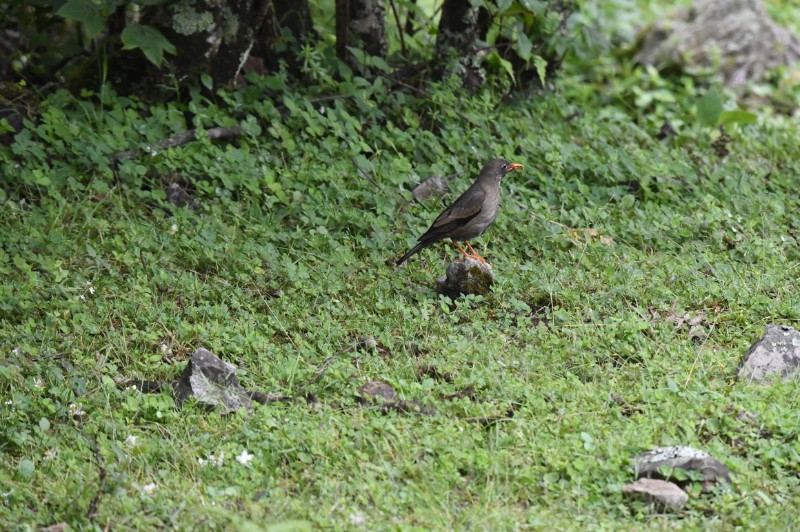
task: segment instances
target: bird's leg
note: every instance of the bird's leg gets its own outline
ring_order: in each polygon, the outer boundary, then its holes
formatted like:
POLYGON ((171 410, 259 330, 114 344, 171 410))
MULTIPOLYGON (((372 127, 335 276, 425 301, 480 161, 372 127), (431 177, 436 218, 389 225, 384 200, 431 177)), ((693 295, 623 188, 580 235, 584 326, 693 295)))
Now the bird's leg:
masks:
POLYGON ((478 260, 483 263, 483 264, 488 266, 488 264, 486 260, 475 251, 469 243, 469 242, 464 241, 466 242, 464 242, 467 248, 470 252, 470 257, 478 260))
POLYGON ((466 257, 470 256, 457 241, 454 240, 453 242, 460 252, 466 257))

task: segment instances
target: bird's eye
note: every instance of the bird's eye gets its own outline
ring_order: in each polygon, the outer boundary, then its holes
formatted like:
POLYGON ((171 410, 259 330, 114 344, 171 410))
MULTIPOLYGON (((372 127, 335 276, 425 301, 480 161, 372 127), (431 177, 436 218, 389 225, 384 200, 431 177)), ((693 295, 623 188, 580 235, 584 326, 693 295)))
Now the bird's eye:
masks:
POLYGON ((508 165, 507 164, 503 164, 502 167, 502 168, 504 171, 508 169, 508 165))

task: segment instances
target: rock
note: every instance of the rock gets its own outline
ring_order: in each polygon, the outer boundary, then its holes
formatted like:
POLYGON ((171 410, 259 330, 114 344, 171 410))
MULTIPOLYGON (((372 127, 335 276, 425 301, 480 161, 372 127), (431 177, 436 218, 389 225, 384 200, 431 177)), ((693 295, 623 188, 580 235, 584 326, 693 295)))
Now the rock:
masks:
POLYGON ((436 291, 453 299, 466 295, 472 294, 485 296, 490 293, 494 278, 492 267, 470 257, 465 257, 455 261, 448 266, 446 275, 439 278, 436 285, 436 291))
POLYGON ((207 350, 201 347, 195 350, 174 389, 174 394, 179 403, 193 397, 198 403, 212 407, 219 407, 224 414, 230 413, 243 408, 249 411, 253 411, 253 403, 248 393, 240 384, 236 375, 236 366, 223 361, 207 350))
POLYGON ((738 371, 738 378, 751 382, 767 384, 777 376, 787 379, 797 376, 800 365, 800 332, 791 327, 783 325, 768 325, 763 337, 751 346, 744 356, 738 371))
POLYGON ((373 336, 359 336, 354 345, 354 350, 366 352, 376 352, 383 356, 391 355, 391 352, 377 341, 373 336))
POLYGON ((357 393, 358 393, 363 402, 374 402, 375 399, 379 397, 386 401, 392 401, 396 399, 397 393, 393 387, 386 383, 379 381, 371 381, 364 384, 357 389, 357 393))
POLYGON ((67 532, 73 529, 65 522, 61 522, 55 524, 40 528, 39 531, 42 532, 67 532))
POLYGON ((434 175, 417 185, 412 191, 412 196, 415 201, 419 201, 433 197, 441 197, 447 192, 448 188, 447 181, 442 176, 434 175))
POLYGON ((355 346, 355 349, 358 350, 370 351, 378 349, 378 343, 374 336, 362 336, 357 339, 355 346))
POLYGON ((639 39, 639 49, 634 59, 639 64, 661 67, 676 66, 688 72, 709 67, 718 67, 727 85, 733 87, 742 85, 748 81, 760 81, 769 70, 784 66, 790 66, 800 60, 800 42, 786 29, 776 24, 767 13, 762 0, 697 0, 691 8, 677 10, 674 15, 666 20, 655 22, 642 32, 639 39))
POLYGON ((708 334, 702 326, 698 324, 699 325, 692 325, 689 330, 688 335, 690 339, 696 342, 702 343, 708 338, 708 334))
POLYGON ((658 510, 669 509, 674 511, 678 511, 685 505, 688 500, 688 494, 674 483, 657 479, 643 478, 622 487, 623 493, 639 497, 648 502, 653 502, 658 510))
MULTIPOLYGON (((636 478, 655 478, 665 480, 675 480, 670 478, 669 468, 679 469, 701 473, 703 477, 703 488, 706 489, 720 481, 730 482, 730 470, 723 464, 706 452, 686 446, 674 446, 670 447, 660 447, 640 454, 634 458, 633 462, 636 478), (659 468, 667 468, 662 474, 659 468)), ((686 485, 689 481, 680 482, 676 480, 679 484, 686 485)))
POLYGON ((169 202, 179 207, 187 206, 193 209, 199 208, 200 204, 196 198, 195 198, 178 183, 171 183, 166 190, 166 197, 169 202))

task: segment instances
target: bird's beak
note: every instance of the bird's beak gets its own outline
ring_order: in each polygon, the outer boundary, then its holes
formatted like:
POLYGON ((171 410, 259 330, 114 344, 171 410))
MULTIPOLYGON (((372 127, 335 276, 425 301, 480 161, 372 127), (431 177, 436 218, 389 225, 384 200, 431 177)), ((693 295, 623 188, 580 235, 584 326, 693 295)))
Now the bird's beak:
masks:
POLYGON ((520 169, 524 168, 522 164, 514 163, 510 163, 508 167, 508 172, 520 169))

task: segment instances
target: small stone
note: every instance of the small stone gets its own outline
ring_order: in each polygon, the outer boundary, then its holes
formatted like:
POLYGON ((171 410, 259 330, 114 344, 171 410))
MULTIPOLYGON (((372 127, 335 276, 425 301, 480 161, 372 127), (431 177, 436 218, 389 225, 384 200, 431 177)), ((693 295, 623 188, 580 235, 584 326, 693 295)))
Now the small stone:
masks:
POLYGON ((685 505, 688 500, 688 494, 675 484, 667 481, 656 479, 642 478, 623 487, 623 492, 627 494, 639 497, 654 504, 658 510, 668 509, 678 511, 685 505))
POLYGON ((397 393, 393 387, 386 383, 379 381, 371 381, 364 384, 357 389, 357 393, 364 402, 374 402, 376 398, 380 398, 386 401, 392 401, 397 397, 397 393))
POLYGON ((696 342, 703 342, 708 338, 708 334, 702 326, 698 324, 691 326, 688 335, 690 339, 696 342))
POLYGON ((433 197, 441 197, 447 192, 448 188, 447 181, 441 176, 437 175, 433 175, 415 187, 412 192, 412 196, 415 201, 419 201, 433 197))
POLYGON ((491 291, 491 287, 494 281, 494 276, 491 265, 485 264, 476 259, 469 257, 464 257, 455 261, 448 266, 446 275, 439 278, 436 285, 436 291, 453 299, 470 294, 487 296, 491 291))
POLYGON ((374 336, 360 336, 357 341, 355 347, 358 350, 363 350, 370 351, 374 350, 378 348, 378 343, 374 336))
POLYGON ((177 183, 172 183, 167 187, 166 194, 167 200, 171 203, 179 207, 187 206, 193 209, 197 209, 200 205, 197 199, 192 196, 189 192, 177 183))
POLYGON ((768 325, 763 337, 752 345, 745 354, 738 371, 738 378, 746 381, 762 384, 768 384, 774 381, 775 377, 780 377, 787 379, 797 376, 800 365, 800 332, 791 327, 783 325, 768 325))
POLYGON ((45 527, 39 528, 40 532, 67 532, 72 529, 68 523, 64 522, 53 524, 45 527))
POLYGON ((195 350, 174 388, 174 395, 179 403, 193 397, 198 403, 213 407, 219 407, 224 414, 230 413, 243 408, 250 412, 255 407, 248 393, 240 384, 236 375, 236 366, 223 361, 207 350, 201 347, 195 350))
MULTIPOLYGON (((662 473, 661 468, 670 469, 680 469, 697 472, 703 474, 703 488, 706 489, 720 481, 730 482, 730 470, 723 464, 714 458, 707 452, 686 446, 673 446, 671 447, 659 447, 640 454, 634 458, 633 463, 637 478, 656 478, 664 480, 670 480, 668 472, 662 473)), ((688 480, 682 484, 688 484, 688 480)))
POLYGON ((377 341, 374 336, 360 336, 356 341, 354 348, 356 351, 375 352, 383 356, 390 356, 391 352, 377 341))

